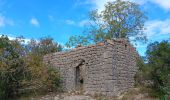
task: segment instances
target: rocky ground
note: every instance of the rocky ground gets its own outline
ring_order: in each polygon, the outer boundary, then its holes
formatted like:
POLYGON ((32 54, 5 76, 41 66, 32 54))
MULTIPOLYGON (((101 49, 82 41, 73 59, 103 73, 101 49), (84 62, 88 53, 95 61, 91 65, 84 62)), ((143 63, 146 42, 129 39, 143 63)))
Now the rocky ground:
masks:
POLYGON ((149 93, 149 91, 142 91, 138 88, 134 88, 132 89, 127 92, 120 95, 116 97, 109 97, 100 95, 96 95, 90 96, 91 95, 86 95, 78 91, 77 91, 70 93, 59 93, 61 94, 55 93, 50 93, 46 95, 41 96, 29 97, 23 97, 18 100, 159 100, 155 98, 150 96, 149 93))
POLYGON ((22 97, 18 100, 97 100, 93 98, 94 97, 83 95, 74 95, 66 93, 61 93, 63 94, 55 94, 57 95, 53 94, 50 94, 43 96, 27 97, 22 97))

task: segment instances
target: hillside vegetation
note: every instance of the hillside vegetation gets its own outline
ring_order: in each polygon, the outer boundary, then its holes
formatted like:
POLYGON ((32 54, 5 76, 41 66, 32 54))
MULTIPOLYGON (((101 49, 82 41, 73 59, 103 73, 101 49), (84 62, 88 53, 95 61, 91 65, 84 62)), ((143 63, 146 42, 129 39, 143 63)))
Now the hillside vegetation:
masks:
POLYGON ((22 38, 17 38, 14 40, 9 40, 9 38, 5 36, 1 36, 0 39, 0 90, 0 99, 2 100, 7 98, 8 97, 19 95, 25 93, 37 92, 38 90, 43 91, 50 91, 57 90, 59 87, 59 76, 57 71, 53 69, 51 65, 45 66, 43 63, 43 56, 48 53, 57 52, 62 50, 62 47, 58 44, 54 42, 51 38, 42 38, 38 43, 37 41, 32 39, 28 44, 24 44, 24 42, 22 38))
POLYGON ((136 82, 138 86, 143 86, 149 88, 150 88, 154 91, 153 92, 152 96, 153 95, 160 98, 160 100, 169 100, 170 98, 170 42, 166 41, 161 41, 163 42, 156 42, 152 43, 147 46, 146 57, 145 56, 143 60, 138 61, 139 71, 136 75, 136 82))

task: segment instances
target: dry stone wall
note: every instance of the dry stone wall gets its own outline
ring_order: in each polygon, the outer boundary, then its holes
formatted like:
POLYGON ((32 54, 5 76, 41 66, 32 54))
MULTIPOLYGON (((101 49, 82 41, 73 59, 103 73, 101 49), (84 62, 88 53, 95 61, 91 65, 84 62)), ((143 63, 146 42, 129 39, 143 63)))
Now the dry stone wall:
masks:
POLYGON ((60 52, 49 54, 44 57, 44 62, 47 64, 51 64, 58 70, 59 70, 61 78, 61 83, 64 90, 67 91, 75 90, 77 87, 77 69, 79 68, 80 73, 79 75, 83 78, 83 82, 82 84, 83 90, 90 94, 93 93, 100 93, 106 95, 117 95, 122 92, 125 91, 130 88, 133 87, 134 83, 134 76, 137 70, 136 63, 137 52, 136 52, 135 48, 130 45, 129 42, 123 39, 119 39, 117 40, 110 40, 94 45, 83 47, 79 47, 67 52, 60 52))

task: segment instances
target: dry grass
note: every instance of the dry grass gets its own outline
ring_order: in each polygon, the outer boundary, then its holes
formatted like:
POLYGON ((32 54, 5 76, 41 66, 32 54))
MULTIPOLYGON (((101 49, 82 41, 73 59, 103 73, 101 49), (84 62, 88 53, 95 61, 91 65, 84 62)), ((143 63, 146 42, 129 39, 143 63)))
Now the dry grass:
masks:
POLYGON ((151 94, 153 94, 153 93, 152 89, 148 88, 139 87, 137 88, 133 88, 126 92, 125 92, 122 94, 116 97, 112 97, 104 96, 100 94, 95 94, 93 97, 97 100, 159 100, 151 94))

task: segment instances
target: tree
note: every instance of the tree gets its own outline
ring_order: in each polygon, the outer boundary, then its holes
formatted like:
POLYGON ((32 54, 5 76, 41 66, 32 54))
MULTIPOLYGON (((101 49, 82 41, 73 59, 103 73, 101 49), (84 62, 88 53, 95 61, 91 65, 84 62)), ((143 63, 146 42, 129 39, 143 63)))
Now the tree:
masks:
POLYGON ((23 40, 23 37, 16 38, 15 40, 11 40, 6 36, 1 36, 0 39, 0 89, 0 100, 4 100, 13 95, 18 93, 19 90, 22 90, 22 92, 27 93, 27 89, 33 89, 28 92, 37 90, 37 89, 42 91, 42 89, 46 90, 58 88, 59 84, 59 76, 57 71, 55 70, 50 66, 46 66, 43 62, 43 56, 46 54, 56 52, 62 50, 62 49, 61 45, 60 45, 55 42, 54 42, 52 38, 43 38, 38 42, 33 39, 32 40, 29 44, 22 44, 23 40))
MULTIPOLYGON (((62 46, 60 45, 51 38, 47 37, 44 38, 42 38, 39 40, 40 41, 33 39, 25 46, 26 50, 26 57, 24 58, 25 60, 25 66, 28 73, 27 75, 27 79, 26 79, 22 81, 23 85, 27 88, 28 84, 30 86, 37 87, 34 89, 41 89, 43 88, 47 90, 52 88, 52 86, 59 85, 55 83, 59 83, 58 81, 59 77, 57 72, 50 66, 46 65, 44 65, 43 60, 44 55, 51 53, 58 52, 62 50, 62 46), (51 76, 52 72, 55 75, 51 76), (53 82, 53 81, 57 81, 58 82, 53 82), (58 80, 53 80, 56 79, 58 80)), ((55 89, 54 87, 53 90, 55 89)))
POLYGON ((69 39, 69 40, 66 44, 67 47, 71 48, 73 45, 75 47, 79 44, 84 45, 88 45, 89 43, 88 39, 86 38, 88 37, 82 36, 71 36, 69 39))
POLYGON ((17 90, 20 85, 19 81, 21 81, 23 79, 24 75, 24 67, 23 52, 23 48, 20 43, 16 40, 11 41, 11 40, 7 39, 9 38, 5 36, 1 36, 0 39, 0 81, 0 99, 4 99, 10 95, 17 92, 17 90))
POLYGON ((154 88, 158 94, 157 95, 161 98, 167 100, 164 98, 168 98, 165 96, 168 96, 168 94, 170 99, 170 44, 168 41, 161 41, 163 42, 158 43, 160 42, 155 42, 150 44, 149 46, 148 44, 146 55, 147 53, 148 65, 150 67, 151 71, 152 72, 150 72, 152 76, 151 76, 154 82, 154 88))
MULTIPOLYGON (((144 22, 146 21, 147 17, 146 17, 144 12, 141 10, 139 5, 135 3, 127 1, 117 0, 116 1, 110 2, 107 3, 104 10, 100 12, 97 10, 92 11, 90 14, 90 22, 89 26, 87 30, 88 34, 89 35, 85 36, 87 40, 85 41, 99 42, 107 39, 118 38, 126 38, 129 40, 134 40, 134 41, 138 40, 142 41, 146 41, 146 37, 143 31, 144 31, 144 22)), ((75 41, 70 39, 68 43, 74 43, 75 41)), ((76 39, 82 39, 80 38, 76 37, 78 38, 76 39)), ((90 43, 92 42, 88 42, 90 43)))
POLYGON ((26 47, 28 52, 30 51, 30 52, 34 54, 38 54, 44 56, 46 54, 57 52, 62 51, 62 46, 56 42, 51 38, 49 37, 44 37, 46 38, 41 38, 40 41, 35 41, 37 40, 31 39, 31 40, 26 47))

